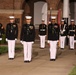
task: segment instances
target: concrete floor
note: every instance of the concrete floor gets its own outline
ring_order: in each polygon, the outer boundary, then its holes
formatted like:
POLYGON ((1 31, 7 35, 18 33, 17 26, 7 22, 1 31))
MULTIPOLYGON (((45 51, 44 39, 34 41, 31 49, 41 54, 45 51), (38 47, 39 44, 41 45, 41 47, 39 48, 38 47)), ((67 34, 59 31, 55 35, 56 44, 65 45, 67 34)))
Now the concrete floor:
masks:
POLYGON ((63 50, 58 49, 58 54, 57 52, 58 59, 57 57, 56 61, 50 61, 49 58, 49 47, 46 43, 46 48, 44 49, 40 49, 39 47, 39 43, 35 43, 33 46, 33 55, 32 62, 28 63, 24 63, 23 58, 23 52, 16 52, 16 56, 14 60, 8 60, 8 54, 0 55, 0 75, 69 75, 69 74, 74 66, 76 65, 76 59, 75 50, 68 50, 70 49, 66 46, 67 47, 63 50))

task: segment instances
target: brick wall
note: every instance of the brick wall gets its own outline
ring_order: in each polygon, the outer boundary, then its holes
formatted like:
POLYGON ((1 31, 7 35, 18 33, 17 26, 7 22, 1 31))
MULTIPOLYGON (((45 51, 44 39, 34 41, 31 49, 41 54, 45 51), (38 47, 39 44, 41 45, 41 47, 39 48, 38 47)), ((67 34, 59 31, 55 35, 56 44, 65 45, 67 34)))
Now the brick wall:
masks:
POLYGON ((21 9, 22 7, 22 3, 23 5, 24 0, 14 0, 14 3, 13 2, 13 0, 0 0, 0 9, 13 9, 13 5, 14 5, 14 8, 17 9, 21 9))
MULTIPOLYGON (((26 4, 25 0, 14 0, 14 8, 13 5, 13 0, 0 0, 0 21, 4 26, 4 28, 6 28, 6 24, 10 21, 9 20, 8 16, 12 15, 12 12, 10 13, 7 12, 6 14, 5 11, 7 10, 11 11, 13 8, 18 12, 17 10, 24 10, 24 14, 23 12, 14 14, 16 18, 19 18, 20 19, 20 23, 18 24, 19 30, 19 34, 18 39, 20 36, 20 32, 22 24, 22 22, 25 22, 25 17, 24 19, 25 15, 26 15, 30 13, 33 17, 34 13, 34 2, 39 1, 41 1, 41 0, 31 0, 27 3, 26 4), (5 10, 4 12, 1 12, 1 10, 5 10)), ((54 10, 58 10, 57 9, 62 7, 59 7, 63 5, 62 4, 60 1, 61 0, 43 0, 42 1, 46 1, 48 4, 48 8, 49 10, 51 6, 54 10), (59 6, 60 3, 62 5, 59 6)), ((33 22, 33 21, 32 20, 32 22, 33 22)))

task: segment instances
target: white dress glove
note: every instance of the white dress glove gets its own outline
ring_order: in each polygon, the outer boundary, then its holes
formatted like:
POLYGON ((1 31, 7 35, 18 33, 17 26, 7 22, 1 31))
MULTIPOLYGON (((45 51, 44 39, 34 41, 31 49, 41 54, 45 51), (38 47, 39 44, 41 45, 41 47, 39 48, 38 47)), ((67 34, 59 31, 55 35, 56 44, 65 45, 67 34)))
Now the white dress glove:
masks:
POLYGON ((66 36, 69 38, 69 35, 66 36))
POLYGON ((1 38, 0 38, 1 41, 3 39, 1 38))
POLYGON ((48 43, 50 43, 49 39, 47 42, 48 43))
POLYGON ((8 39, 6 37, 6 41, 8 41, 8 39))
POLYGON ((41 36, 39 35, 38 35, 39 37, 41 36))
POLYGON ((15 41, 17 40, 16 38, 15 41))
POLYGON ((32 44, 34 43, 33 41, 32 44))
POLYGON ((23 41, 19 41, 21 42, 22 45, 23 43, 23 41))

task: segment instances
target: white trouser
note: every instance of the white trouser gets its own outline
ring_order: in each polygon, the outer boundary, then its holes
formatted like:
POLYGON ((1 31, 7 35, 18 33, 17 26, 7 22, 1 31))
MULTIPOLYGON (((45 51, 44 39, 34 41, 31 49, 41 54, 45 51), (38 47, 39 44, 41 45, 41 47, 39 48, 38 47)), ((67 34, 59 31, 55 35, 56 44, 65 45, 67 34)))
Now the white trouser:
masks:
POLYGON ((69 36, 69 39, 70 49, 74 49, 74 36, 69 36))
POLYGON ((60 48, 64 48, 65 46, 65 40, 66 36, 60 36, 60 48))
POLYGON ((23 44, 24 52, 24 61, 31 61, 32 55, 32 42, 25 42, 24 40, 23 44))
POLYGON ((50 59, 56 59, 57 46, 57 41, 49 41, 50 45, 50 59))
POLYGON ((43 48, 45 47, 45 39, 46 35, 42 36, 40 34, 40 47, 43 48))
POLYGON ((8 40, 8 54, 9 58, 14 58, 15 54, 15 40, 8 40))
POLYGON ((1 38, 0 38, 1 41, 3 39, 1 38))

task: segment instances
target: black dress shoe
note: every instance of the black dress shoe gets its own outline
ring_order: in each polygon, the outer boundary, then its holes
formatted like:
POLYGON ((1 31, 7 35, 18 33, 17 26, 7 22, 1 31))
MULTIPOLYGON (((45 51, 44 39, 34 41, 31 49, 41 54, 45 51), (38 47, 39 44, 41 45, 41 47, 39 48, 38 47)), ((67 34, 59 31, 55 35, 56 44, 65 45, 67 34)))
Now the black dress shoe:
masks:
POLYGON ((24 63, 30 63, 32 61, 24 61, 24 63))
POLYGON ((24 61, 24 63, 27 63, 29 61, 24 61))
POLYGON ((50 61, 55 61, 57 59, 50 59, 50 61))
POLYGON ((63 50, 65 48, 60 48, 63 50))
POLYGON ((43 48, 39 47, 41 48, 39 49, 45 49, 43 48))
POLYGON ((72 47, 70 50, 74 50, 72 47))
POLYGON ((9 58, 9 60, 13 60, 15 58, 9 58))

